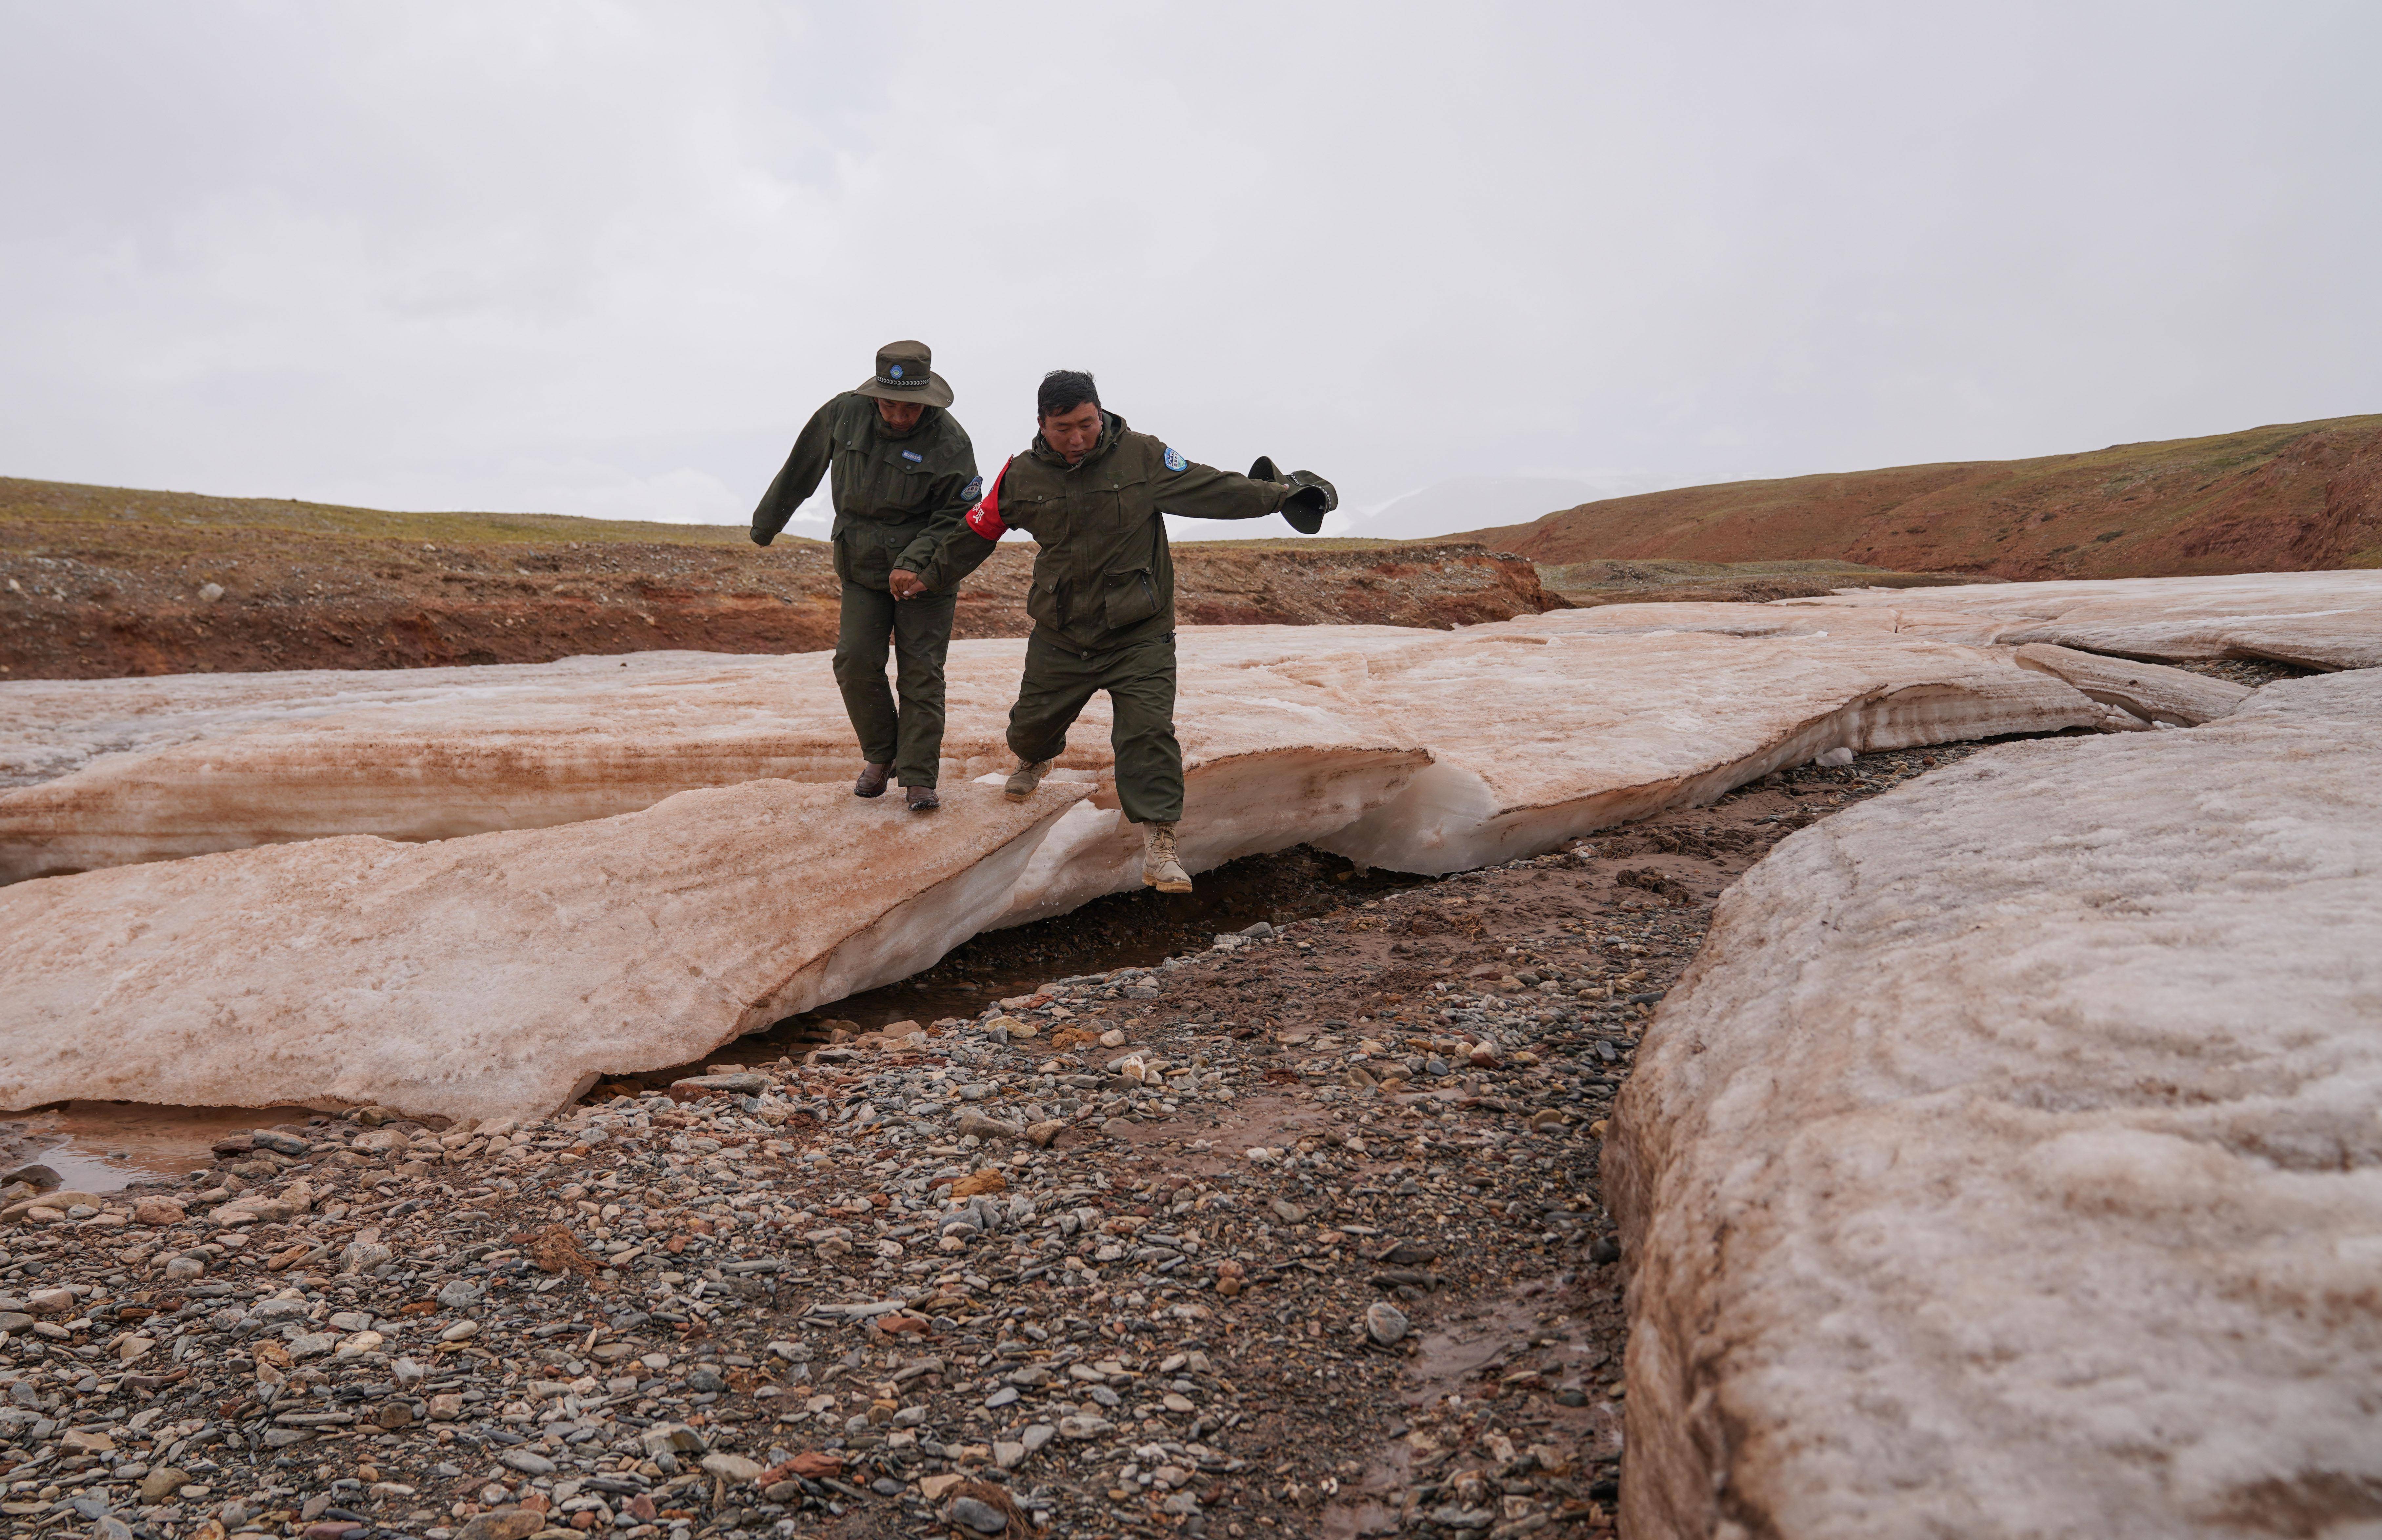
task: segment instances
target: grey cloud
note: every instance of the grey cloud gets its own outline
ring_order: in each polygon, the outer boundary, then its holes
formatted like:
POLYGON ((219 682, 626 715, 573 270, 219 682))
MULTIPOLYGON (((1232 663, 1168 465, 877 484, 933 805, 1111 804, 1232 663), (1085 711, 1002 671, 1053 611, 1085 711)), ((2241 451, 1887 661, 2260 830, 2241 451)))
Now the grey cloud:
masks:
POLYGON ((371 503, 740 520, 810 408, 861 376, 878 342, 926 336, 988 461, 1023 446, 1042 370, 1091 367, 1111 405, 1200 459, 1234 466, 1261 452, 1332 475, 1351 507, 1458 517, 1442 484, 1619 465, 1653 485, 1942 458, 2041 453, 2375 409, 2382 99, 2366 81, 2382 13, 2360 4, 2138 7, 1106 6, 10 6, 0 65, 0 470, 18 474, 371 503))

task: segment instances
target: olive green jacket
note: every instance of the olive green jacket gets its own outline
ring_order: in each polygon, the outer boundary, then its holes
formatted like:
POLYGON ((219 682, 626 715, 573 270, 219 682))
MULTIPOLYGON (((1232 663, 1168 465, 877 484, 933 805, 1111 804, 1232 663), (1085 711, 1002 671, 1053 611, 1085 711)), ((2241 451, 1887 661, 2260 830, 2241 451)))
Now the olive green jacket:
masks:
POLYGON ((887 429, 870 398, 847 391, 820 407, 802 430, 788 458, 753 513, 752 539, 767 546, 832 465, 834 566, 839 577, 873 588, 886 590, 893 569, 919 570, 952 531, 980 491, 970 438, 946 409, 928 407, 915 430, 898 435, 887 429))
POLYGON ((931 589, 951 587, 989 556, 1004 529, 1023 529, 1038 545, 1026 608, 1038 634, 1078 654, 1105 652, 1174 629, 1174 581, 1169 544, 1161 514, 1221 519, 1258 519, 1278 511, 1297 488, 1288 483, 1260 481, 1190 461, 1153 436, 1130 431, 1122 416, 1104 411, 1104 432, 1091 453, 1072 468, 1038 434, 1029 450, 1007 462, 980 507, 941 539, 932 567, 913 568, 931 589))

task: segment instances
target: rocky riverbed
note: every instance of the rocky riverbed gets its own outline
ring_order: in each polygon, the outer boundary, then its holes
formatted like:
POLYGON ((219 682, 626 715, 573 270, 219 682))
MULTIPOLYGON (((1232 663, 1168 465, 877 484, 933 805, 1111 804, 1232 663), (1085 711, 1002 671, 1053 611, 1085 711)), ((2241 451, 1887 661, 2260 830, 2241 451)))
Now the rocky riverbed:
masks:
POLYGON ((1608 1532, 1621 1456, 1622 1271, 1598 1186, 1599 1135, 1651 1008, 1697 947, 1714 895, 1785 833, 1969 751, 1954 746, 1774 776, 1707 809, 1671 814, 1533 860, 1395 890, 1146 967, 1053 981, 971 1017, 873 1029, 804 1053, 658 1084, 615 1082, 543 1122, 443 1125, 363 1111, 282 1123, 223 1140, 212 1169, 99 1194, 15 1187, 0 1215, 0 1512, 22 1534, 452 1537, 959 1534, 1517 1534, 1608 1532))

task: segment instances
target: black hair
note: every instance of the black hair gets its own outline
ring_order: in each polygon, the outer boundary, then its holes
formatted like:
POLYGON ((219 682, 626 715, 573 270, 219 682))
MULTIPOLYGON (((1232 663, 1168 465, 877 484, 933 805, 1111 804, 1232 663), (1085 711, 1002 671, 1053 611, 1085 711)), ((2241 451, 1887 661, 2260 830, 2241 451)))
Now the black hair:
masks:
POLYGON ((1044 419, 1062 415, 1087 402, 1097 406, 1100 404, 1094 378, 1088 372, 1058 369, 1046 374, 1038 390, 1038 416, 1044 419))

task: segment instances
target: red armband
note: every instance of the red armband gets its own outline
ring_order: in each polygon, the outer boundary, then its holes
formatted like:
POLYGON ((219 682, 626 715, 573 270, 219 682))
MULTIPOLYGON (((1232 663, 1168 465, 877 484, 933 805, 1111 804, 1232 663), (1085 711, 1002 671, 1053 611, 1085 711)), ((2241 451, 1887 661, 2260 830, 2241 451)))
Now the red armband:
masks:
POLYGON ((1005 459, 1003 466, 977 502, 964 517, 964 521, 972 531, 986 540, 997 542, 1007 532, 1008 527, 1000 516, 998 509, 1000 485, 1009 465, 1005 459))

